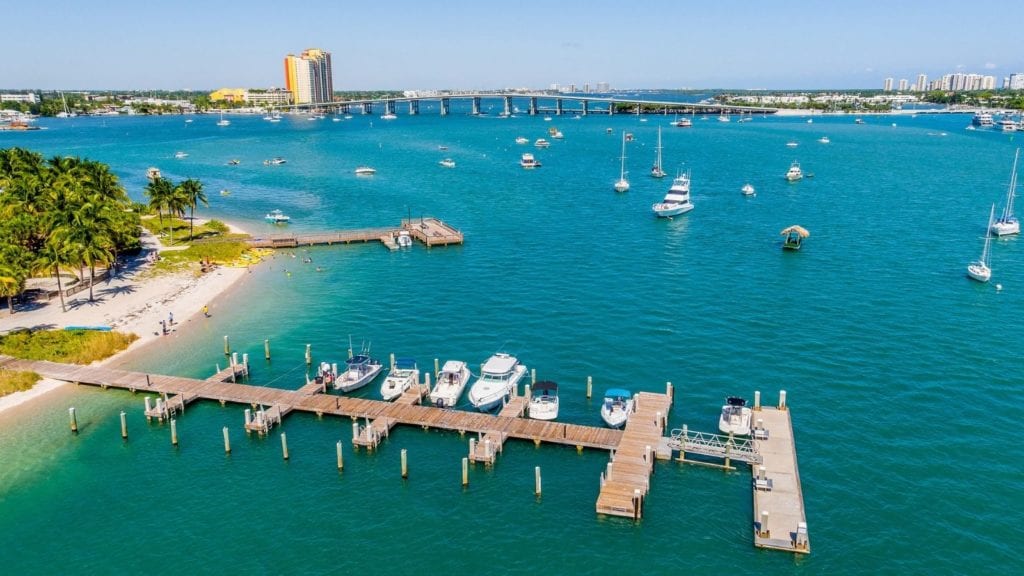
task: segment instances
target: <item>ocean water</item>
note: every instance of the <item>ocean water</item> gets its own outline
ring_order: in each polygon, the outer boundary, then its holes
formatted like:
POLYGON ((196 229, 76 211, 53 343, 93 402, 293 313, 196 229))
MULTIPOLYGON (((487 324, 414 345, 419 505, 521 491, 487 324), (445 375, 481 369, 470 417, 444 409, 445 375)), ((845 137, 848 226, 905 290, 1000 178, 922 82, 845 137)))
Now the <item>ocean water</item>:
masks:
MULTIPOLYGON (((993 280, 985 286, 964 278, 965 265, 980 254, 989 205, 1003 202, 1016 143, 1013 136, 964 129, 970 118, 962 115, 846 118, 756 118, 746 123, 695 120, 692 130, 670 127, 672 116, 571 118, 438 116, 425 107, 422 115, 389 122, 361 114, 340 122, 232 117, 231 127, 216 128, 217 117, 89 118, 39 121, 48 131, 0 135, 0 146, 24 146, 44 153, 80 155, 109 163, 139 200, 147 166, 157 166, 171 179, 201 178, 211 203, 198 213, 237 222, 255 234, 281 230, 261 220, 274 207, 292 216, 292 232, 393 225, 408 215, 438 215, 466 233, 464 246, 390 252, 375 244, 285 250, 257 268, 228 296, 211 303, 212 318, 189 318, 159 347, 125 361, 133 369, 205 378, 222 359, 223 336, 253 358, 252 384, 295 389, 303 383, 305 344, 311 344, 315 361, 342 362, 350 343, 371 343, 375 355, 414 356, 425 369, 437 358, 480 363, 498 349, 514 353, 541 378, 560 383, 563 421, 599 426, 599 396, 606 386, 661 392, 670 380, 677 391, 669 426, 714 431, 724 396, 761 393, 768 404, 785 388, 792 411, 812 552, 806 558, 752 547, 749 474, 658 462, 643 522, 595 516, 594 505, 608 454, 510 441, 494 468, 473 467, 467 490, 459 485, 467 439, 453 433, 398 427, 375 453, 351 451, 351 421, 293 414, 284 423, 292 459, 282 461, 278 436, 245 438, 240 405, 194 404, 179 421, 180 448, 171 448, 167 426, 144 421, 140 395, 72 386, 0 417, 0 555, 7 574, 35 574, 61 570, 232 573, 339 572, 574 573, 755 571, 762 574, 983 573, 1017 566, 1024 533, 1015 511, 1024 487, 1020 445, 1010 439, 1019 422, 1024 262, 1019 237, 993 241, 993 280), (692 170, 694 211, 671 220, 657 220, 649 210, 672 182, 648 177, 661 125, 666 171, 692 170), (800 223, 812 233, 800 253, 781 252, 779 230, 800 223), (631 191, 615 194, 622 130, 636 136, 626 149, 631 191), (514 144, 515 137, 542 138, 553 125, 566 135, 545 151, 514 144), (794 159, 815 176, 791 185, 781 177, 794 159), (81 434, 67 433, 67 406, 77 407, 81 434), (518 157, 529 150, 544 166, 522 171, 518 157), (533 467, 542 467, 544 496, 533 495, 533 467), (119 411, 127 411, 130 441, 119 439, 119 411), (400 479, 400 449, 409 452, 410 478, 400 479), (334 445, 345 445, 345 470, 336 471, 334 445), (231 428, 233 454, 223 454, 222 426, 231 428), (352 174, 363 163, 379 170, 371 179, 352 174), (595 400, 585 399, 586 376, 594 378, 595 400), (263 362, 263 339, 270 339, 273 361, 263 362), (758 190, 752 199, 739 194, 748 181, 758 190), (261 165, 275 155, 288 158, 282 166, 261 165), (437 165, 446 156, 458 162, 454 170, 437 165)), ((377 398, 379 381, 356 394, 377 398)), ((168 309, 182 320, 199 311, 168 309)))

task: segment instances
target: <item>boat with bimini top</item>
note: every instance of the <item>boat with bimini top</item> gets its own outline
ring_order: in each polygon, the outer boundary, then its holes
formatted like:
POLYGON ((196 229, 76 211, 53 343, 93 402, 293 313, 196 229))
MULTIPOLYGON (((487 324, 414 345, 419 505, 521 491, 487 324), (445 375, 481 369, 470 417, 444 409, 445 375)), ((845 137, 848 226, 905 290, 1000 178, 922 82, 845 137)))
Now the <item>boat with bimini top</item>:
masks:
POLYGON ((750 434, 752 413, 750 408, 746 406, 746 402, 744 398, 730 396, 726 398, 726 403, 722 408, 719 424, 719 430, 724 434, 730 434, 734 435, 745 436, 750 434))
POLYGON ((529 404, 528 405, 528 414, 529 418, 539 420, 555 420, 558 416, 559 409, 558 386, 555 382, 549 381, 541 381, 535 383, 531 388, 529 404))
POLYGON ((381 371, 383 367, 380 361, 371 357, 369 345, 364 345, 359 353, 346 360, 346 371, 339 375, 335 381, 334 388, 342 392, 349 392, 364 386, 373 380, 381 371))
POLYGON ((604 396, 604 400, 601 407, 601 416, 606 425, 613 428, 620 428, 624 426, 628 418, 629 414, 633 412, 634 401, 632 395, 629 390, 618 388, 607 389, 604 396))

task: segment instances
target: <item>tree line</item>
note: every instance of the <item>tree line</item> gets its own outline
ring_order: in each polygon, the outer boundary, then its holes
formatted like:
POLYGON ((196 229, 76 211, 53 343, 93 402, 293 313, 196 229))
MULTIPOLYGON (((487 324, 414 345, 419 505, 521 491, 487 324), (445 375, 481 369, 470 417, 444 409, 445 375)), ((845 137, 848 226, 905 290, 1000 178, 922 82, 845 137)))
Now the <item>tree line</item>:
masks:
MULTIPOLYGON (((14 313, 13 298, 24 291, 27 279, 37 274, 52 274, 56 276, 62 309, 66 311, 61 272, 70 272, 83 281, 87 268, 90 280, 94 280, 97 267, 112 266, 119 254, 140 249, 139 215, 119 180, 106 164, 78 157, 58 156, 46 159, 40 154, 20 148, 0 149, 0 297, 6 297, 10 314, 14 313)), ((89 299, 95 299, 90 281, 89 299)))

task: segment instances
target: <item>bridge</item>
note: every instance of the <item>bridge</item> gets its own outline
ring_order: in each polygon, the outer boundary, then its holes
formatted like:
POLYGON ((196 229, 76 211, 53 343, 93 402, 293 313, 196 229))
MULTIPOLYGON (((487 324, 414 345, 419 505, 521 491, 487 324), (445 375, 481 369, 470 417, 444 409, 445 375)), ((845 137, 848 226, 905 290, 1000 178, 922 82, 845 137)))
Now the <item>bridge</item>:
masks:
POLYGON ((583 116, 594 114, 732 114, 751 113, 774 114, 778 109, 769 107, 729 105, 703 102, 685 102, 579 95, 569 95, 540 92, 480 92, 458 92, 423 95, 301 104, 276 107, 283 110, 316 112, 333 111, 343 113, 358 112, 364 114, 397 114, 400 104, 404 105, 409 115, 418 115, 423 102, 436 103, 441 115, 445 116, 451 113, 452 101, 468 101, 471 115, 483 115, 485 102, 497 103, 501 108, 500 116, 507 117, 520 113, 520 104, 527 115, 548 114, 556 115, 571 114, 583 116))

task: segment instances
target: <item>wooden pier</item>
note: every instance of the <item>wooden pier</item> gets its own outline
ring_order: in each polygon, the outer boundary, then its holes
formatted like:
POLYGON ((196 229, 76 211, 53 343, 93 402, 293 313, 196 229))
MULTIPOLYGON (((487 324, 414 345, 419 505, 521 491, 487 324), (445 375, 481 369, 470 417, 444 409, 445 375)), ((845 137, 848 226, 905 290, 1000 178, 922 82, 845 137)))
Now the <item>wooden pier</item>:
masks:
POLYGON ((294 248, 302 246, 308 246, 379 242, 393 251, 399 247, 395 239, 401 231, 406 230, 411 237, 427 247, 444 246, 451 244, 462 244, 464 240, 463 233, 438 218, 428 218, 403 219, 399 227, 371 228, 302 234, 283 233, 252 237, 246 240, 249 246, 255 248, 294 248))
POLYGON ((810 553, 810 546, 790 413, 785 404, 785 396, 782 392, 779 407, 754 407, 753 420, 760 425, 755 428, 753 443, 762 460, 762 464, 752 466, 752 474, 755 546, 801 553, 810 553))

